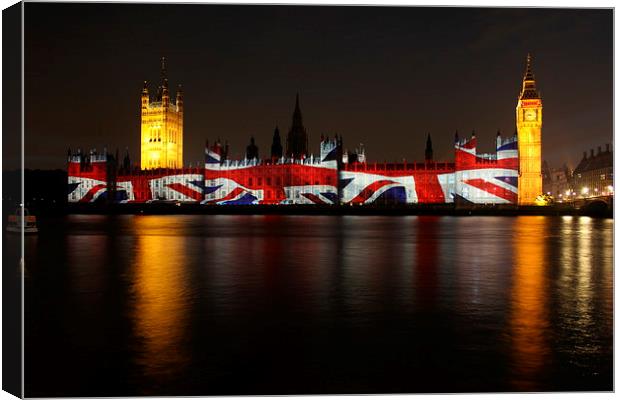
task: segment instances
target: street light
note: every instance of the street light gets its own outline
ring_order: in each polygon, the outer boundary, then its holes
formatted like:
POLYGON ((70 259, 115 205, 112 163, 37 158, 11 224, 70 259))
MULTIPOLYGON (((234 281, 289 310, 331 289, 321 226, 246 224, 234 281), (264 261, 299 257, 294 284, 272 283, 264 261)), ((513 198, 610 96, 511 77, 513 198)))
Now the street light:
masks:
POLYGON ((588 194, 589 190, 589 188, 585 187, 582 188, 582 193, 584 196, 588 194))

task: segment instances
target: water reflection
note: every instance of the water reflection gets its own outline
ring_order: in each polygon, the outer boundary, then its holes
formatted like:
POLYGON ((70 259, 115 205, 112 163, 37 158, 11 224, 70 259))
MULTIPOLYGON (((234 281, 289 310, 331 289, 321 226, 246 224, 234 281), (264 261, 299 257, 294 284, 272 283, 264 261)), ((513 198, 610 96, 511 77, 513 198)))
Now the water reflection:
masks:
POLYGON ((90 294, 84 298, 88 301, 76 301, 76 304, 88 312, 103 306, 103 296, 102 295, 105 291, 105 284, 107 280, 101 278, 106 276, 106 251, 111 241, 109 237, 104 235, 71 235, 67 237, 66 246, 68 256, 68 264, 70 268, 68 277, 69 283, 73 288, 73 293, 80 297, 84 294, 90 294))
POLYGON ((591 327, 592 321, 592 280, 592 270, 593 256, 591 253, 591 248, 590 243, 592 239, 592 219, 589 217, 581 217, 579 220, 579 226, 578 258, 577 269, 578 267, 576 292, 577 304, 577 313, 582 319, 582 323, 591 327))
MULTIPOLYGON (((188 301, 190 294, 187 279, 186 249, 188 238, 180 235, 166 236, 166 226, 172 222, 164 217, 135 217, 135 230, 137 238, 135 253, 135 272, 132 281, 135 302, 133 306, 132 316, 135 323, 136 336, 140 339, 140 350, 136 356, 136 362, 141 368, 144 375, 148 376, 154 385, 147 390, 154 390, 157 394, 157 388, 171 381, 183 371, 189 358, 184 339, 187 327, 187 318, 190 305, 188 301)), ((175 226, 171 231, 178 232, 179 227, 175 226)))
POLYGON ((611 390, 613 365, 613 221, 574 217, 414 217, 172 216, 83 217, 69 216, 52 238, 39 237, 36 257, 29 260, 33 277, 29 280, 27 326, 27 394, 69 396, 179 395, 323 393, 554 390, 611 390))
POLYGON ((514 236, 515 260, 511 298, 511 317, 510 322, 513 345, 513 383, 517 390, 534 391, 540 388, 541 375, 546 361, 549 357, 549 344, 546 337, 549 324, 547 310, 547 288, 545 276, 546 244, 545 234, 548 230, 547 223, 548 219, 544 217, 519 217, 515 219, 514 236))
POLYGON ((601 314, 612 314, 613 288, 612 254, 613 249, 611 229, 613 222, 585 217, 565 217, 562 221, 561 229, 560 254, 561 264, 557 291, 559 298, 557 314, 558 318, 558 329, 562 331, 557 345, 566 358, 567 362, 579 368, 584 368, 583 373, 596 375, 600 372, 594 369, 585 370, 586 360, 597 358, 598 354, 605 353, 604 341, 593 339, 597 337, 604 337, 611 334, 612 329, 610 321, 605 318, 601 319, 601 314))
POLYGON ((417 220, 416 243, 416 258, 415 279, 414 286, 417 290, 416 303, 423 309, 428 312, 434 310, 437 300, 439 283, 438 278, 439 264, 438 260, 439 248, 440 243, 437 239, 440 233, 439 221, 439 217, 433 216, 420 216, 417 220))

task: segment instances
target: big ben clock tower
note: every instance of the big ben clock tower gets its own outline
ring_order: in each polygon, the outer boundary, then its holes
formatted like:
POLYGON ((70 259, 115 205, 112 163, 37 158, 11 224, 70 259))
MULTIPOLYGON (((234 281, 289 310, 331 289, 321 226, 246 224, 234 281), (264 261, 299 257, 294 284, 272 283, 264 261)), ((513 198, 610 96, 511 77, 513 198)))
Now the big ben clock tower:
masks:
POLYGON ((537 90, 534 76, 531 67, 532 63, 531 57, 528 53, 526 71, 523 79, 523 83, 516 109, 516 120, 518 140, 519 166, 518 189, 518 205, 534 205, 537 197, 542 194, 541 152, 542 110, 542 100, 537 90))

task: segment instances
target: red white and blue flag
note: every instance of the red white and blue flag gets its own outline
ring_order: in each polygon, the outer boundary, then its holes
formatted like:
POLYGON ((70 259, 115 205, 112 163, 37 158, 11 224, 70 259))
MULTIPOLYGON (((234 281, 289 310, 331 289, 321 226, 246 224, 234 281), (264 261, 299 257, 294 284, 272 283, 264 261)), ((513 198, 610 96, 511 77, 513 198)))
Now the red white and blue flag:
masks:
POLYGON ((518 192, 518 171, 519 165, 517 143, 516 137, 501 142, 498 146, 496 156, 492 158, 476 154, 476 147, 475 138, 463 143, 457 143, 455 159, 456 163, 454 197, 462 201, 479 204, 513 204, 517 202, 518 192))
POLYGON ((338 204, 337 185, 338 179, 337 164, 331 153, 321 159, 308 158, 304 160, 277 160, 272 163, 265 163, 255 160, 230 161, 222 160, 217 150, 207 148, 205 156, 205 204, 231 205, 258 204, 338 204))

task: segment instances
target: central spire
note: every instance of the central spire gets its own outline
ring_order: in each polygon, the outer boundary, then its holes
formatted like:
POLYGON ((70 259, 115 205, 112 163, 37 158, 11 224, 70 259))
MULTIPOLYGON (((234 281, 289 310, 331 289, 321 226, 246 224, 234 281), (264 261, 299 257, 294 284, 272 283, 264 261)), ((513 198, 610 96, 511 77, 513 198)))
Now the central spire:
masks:
POLYGON ((425 154, 425 161, 427 161, 428 162, 433 160, 433 155, 432 142, 431 137, 429 132, 428 134, 426 143, 425 154))
POLYGON ((286 156, 298 159, 305 158, 309 152, 307 151, 308 145, 308 138, 307 133, 303 125, 302 116, 299 104, 299 92, 296 95, 296 102, 292 120, 292 124, 287 137, 286 150, 286 156))
POLYGON ((296 102, 293 117, 292 126, 295 127, 301 127, 303 128, 302 116, 299 103, 299 95, 297 92, 296 97, 296 102))

